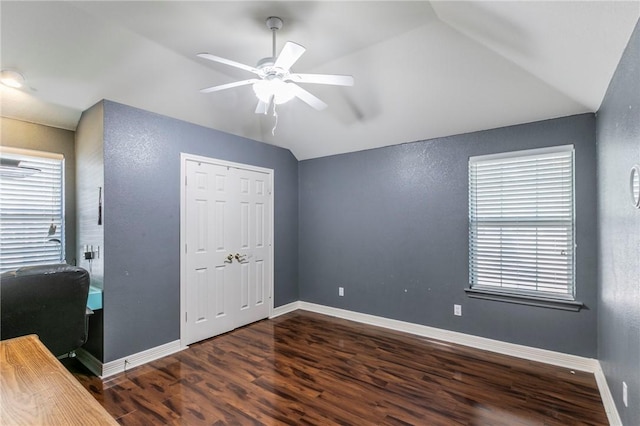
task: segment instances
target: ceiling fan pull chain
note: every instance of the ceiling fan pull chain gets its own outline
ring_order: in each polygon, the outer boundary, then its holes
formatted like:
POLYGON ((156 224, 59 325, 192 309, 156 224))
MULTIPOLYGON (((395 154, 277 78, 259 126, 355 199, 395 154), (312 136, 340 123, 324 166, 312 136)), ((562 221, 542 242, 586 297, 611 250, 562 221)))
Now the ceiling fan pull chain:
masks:
POLYGON ((272 135, 275 136, 275 132, 278 122, 278 115, 276 109, 276 104, 274 100, 273 105, 273 115, 275 118, 274 126, 272 129, 272 135))

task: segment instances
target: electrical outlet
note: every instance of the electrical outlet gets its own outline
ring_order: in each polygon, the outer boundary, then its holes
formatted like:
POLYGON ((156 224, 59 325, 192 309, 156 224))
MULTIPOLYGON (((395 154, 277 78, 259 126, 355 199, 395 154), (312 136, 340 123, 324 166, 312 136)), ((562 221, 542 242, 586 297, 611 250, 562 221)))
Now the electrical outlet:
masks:
POLYGON ((623 381, 622 383, 623 387, 622 397, 625 407, 628 407, 628 388, 626 382, 623 381))
POLYGON ((457 316, 462 316, 462 306, 457 304, 454 304, 454 315, 457 316))
POLYGON ((344 296, 344 289, 343 287, 339 287, 338 290, 338 295, 340 296, 344 296))

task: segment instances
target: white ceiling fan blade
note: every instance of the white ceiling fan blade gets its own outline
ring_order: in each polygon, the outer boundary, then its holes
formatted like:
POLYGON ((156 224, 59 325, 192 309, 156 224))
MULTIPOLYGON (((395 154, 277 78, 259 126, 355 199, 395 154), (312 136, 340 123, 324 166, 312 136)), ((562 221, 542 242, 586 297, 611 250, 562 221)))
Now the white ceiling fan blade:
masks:
POLYGON ((298 83, 309 83, 346 86, 354 86, 354 80, 353 76, 347 75, 340 75, 318 74, 289 74, 288 80, 298 83))
POLYGON ((270 104, 271 103, 264 102, 261 100, 259 100, 256 108, 255 111, 256 114, 266 114, 268 111, 270 104))
POLYGON ((238 68, 257 74, 260 72, 257 68, 250 66, 234 61, 220 57, 207 53, 200 53, 196 55, 201 58, 210 60, 212 61, 221 63, 238 68))
POLYGON ((314 95, 297 85, 293 83, 287 83, 291 86, 290 88, 297 97, 318 111, 326 109, 328 105, 314 95))
POLYGON ((288 71, 292 65, 299 59, 306 50, 303 46, 293 42, 288 41, 283 48, 275 62, 273 67, 278 67, 288 71))
POLYGON ((209 93, 213 92, 241 86, 252 84, 256 82, 260 81, 260 79, 247 79, 249 80, 244 80, 226 84, 205 88, 200 90, 201 93, 209 93))

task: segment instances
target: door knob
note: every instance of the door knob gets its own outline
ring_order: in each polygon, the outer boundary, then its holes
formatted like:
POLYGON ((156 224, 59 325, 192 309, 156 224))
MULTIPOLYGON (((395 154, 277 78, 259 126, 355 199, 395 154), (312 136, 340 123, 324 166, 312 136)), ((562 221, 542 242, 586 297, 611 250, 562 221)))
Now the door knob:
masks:
POLYGON ((234 255, 230 253, 231 254, 228 254, 225 258, 225 262, 227 263, 231 263, 233 261, 234 255))
POLYGON ((238 262, 243 263, 246 259, 246 255, 244 254, 236 253, 234 257, 238 262))

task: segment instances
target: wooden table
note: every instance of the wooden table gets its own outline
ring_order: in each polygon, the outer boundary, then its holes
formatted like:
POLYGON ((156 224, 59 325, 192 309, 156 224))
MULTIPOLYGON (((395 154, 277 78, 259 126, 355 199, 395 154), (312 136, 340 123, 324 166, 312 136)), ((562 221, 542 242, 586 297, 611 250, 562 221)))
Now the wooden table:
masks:
POLYGON ((0 341, 0 425, 117 425, 118 424, 66 369, 40 341, 36 334, 0 341))

